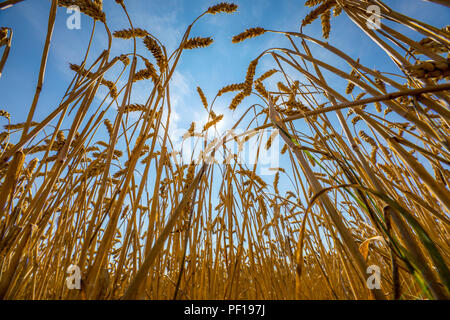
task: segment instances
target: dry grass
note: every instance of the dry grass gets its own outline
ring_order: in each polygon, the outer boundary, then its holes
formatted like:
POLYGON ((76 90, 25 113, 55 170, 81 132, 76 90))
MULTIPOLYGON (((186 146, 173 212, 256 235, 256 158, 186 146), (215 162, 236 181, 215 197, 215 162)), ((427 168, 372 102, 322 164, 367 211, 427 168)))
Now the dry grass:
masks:
MULTIPOLYGON (((257 166, 247 168, 234 160, 222 166, 175 161, 168 131, 171 113, 170 81, 184 50, 210 46, 212 38, 191 37, 190 24, 177 49, 169 55, 164 45, 148 31, 134 27, 126 9, 127 1, 116 1, 131 24, 111 34, 101 1, 58 1, 61 6, 76 5, 109 35, 109 44, 90 66, 86 62, 93 53, 88 49, 81 62, 70 65, 75 74, 59 106, 40 123, 33 120, 42 85, 58 2, 52 2, 37 89, 25 124, 10 124, 15 115, 0 111, 8 124, 0 135, 0 299, 426 299, 449 299, 449 257, 450 161, 448 28, 439 29, 395 12, 378 1, 384 18, 412 29, 426 37, 419 43, 384 25, 380 31, 366 28, 365 1, 307 1, 307 6, 314 7, 301 23, 304 28, 320 16, 324 39, 331 33, 332 15, 345 14, 374 40, 399 67, 396 75, 374 71, 328 43, 301 33, 251 28, 231 39, 235 43, 272 32, 289 39, 292 47, 268 49, 251 62, 242 83, 224 86, 210 104, 201 88, 196 88, 210 120, 201 130, 211 130, 224 116, 213 113, 214 102, 228 92, 236 92, 229 109, 243 109, 244 116, 234 125, 248 128, 241 141, 245 143, 253 129, 276 127, 285 144, 280 155, 289 160, 290 168, 278 168, 272 184, 257 175, 257 166), (110 57, 111 41, 142 41, 148 52, 124 52, 122 56, 110 57), (309 46, 316 46, 349 64, 343 71, 311 55, 309 46), (82 290, 68 290, 65 282, 67 267, 75 263, 82 271, 82 290), (366 285, 368 265, 378 265, 381 270, 381 289, 369 290, 366 285), (133 102, 133 83, 147 80, 149 96, 145 105, 133 102), (327 80, 323 71, 349 82, 341 93, 327 80), (101 85, 107 87, 109 99, 95 105, 94 98, 101 85), (251 95, 259 97, 264 108, 245 107, 245 98, 251 95), (257 70, 260 59, 272 60, 272 70, 257 70), (281 81, 271 89, 266 79, 277 75, 281 81), (341 128, 332 125, 327 115, 336 114, 341 128), (129 120, 128 113, 137 112, 140 121, 129 120), (112 66, 122 66, 119 74, 110 73, 112 66), (74 112, 73 121, 65 121, 69 112, 74 112), (113 119, 106 118, 116 106, 113 119)), ((7 60, 13 34, 11 29, 1 29, 0 38, 3 54, 0 64, 0 74, 7 60)), ((222 2, 206 10, 196 21, 206 14, 233 13, 238 6, 222 2)), ((205 143, 204 150, 227 153, 225 141, 215 142, 219 149, 205 143)), ((270 149, 275 135, 258 147, 270 149)), ((186 136, 197 136, 193 123, 186 136)))

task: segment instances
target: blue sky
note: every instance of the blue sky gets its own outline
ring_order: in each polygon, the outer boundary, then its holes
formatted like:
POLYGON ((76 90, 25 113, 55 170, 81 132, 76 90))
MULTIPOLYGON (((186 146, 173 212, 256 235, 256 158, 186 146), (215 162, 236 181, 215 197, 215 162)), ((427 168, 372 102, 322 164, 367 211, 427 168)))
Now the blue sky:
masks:
MULTIPOLYGON (((230 15, 222 14, 203 17, 192 30, 191 36, 212 36, 216 41, 208 48, 185 51, 174 75, 171 86, 173 109, 172 126, 186 131, 192 121, 197 121, 199 127, 206 122, 207 117, 195 88, 200 85, 210 102, 219 89, 228 84, 243 82, 248 64, 263 50, 272 47, 291 47, 281 35, 269 34, 237 44, 231 44, 231 38, 247 28, 258 26, 273 30, 298 31, 301 21, 310 9, 303 6, 304 0, 256 1, 233 1, 240 6, 237 12, 230 15)), ((34 94, 46 32, 50 0, 27 0, 0 12, 0 26, 9 26, 15 31, 10 55, 0 79, 0 108, 10 112, 13 123, 25 121, 34 94)), ((65 8, 59 8, 47 66, 45 81, 34 120, 39 121, 49 114, 58 104, 73 76, 68 63, 80 63, 87 46, 92 26, 91 18, 81 15, 81 30, 69 30, 66 26, 67 13, 65 8)), ((170 53, 176 48, 186 28, 199 14, 217 2, 208 0, 183 1, 179 0, 151 1, 125 0, 135 27, 145 28, 161 40, 170 53)), ((343 13, 342 15, 332 19, 332 27, 329 42, 354 58, 359 57, 362 63, 385 72, 396 71, 395 67, 382 50, 367 38, 343 13)), ((438 27, 444 27, 450 20, 450 9, 423 1, 393 0, 385 2, 394 9, 438 27)), ((234 95, 228 94, 217 100, 214 111, 226 114, 220 128, 229 128, 244 109, 258 100, 246 99, 234 114, 226 109, 234 95)), ((104 7, 109 27, 113 31, 129 27, 126 17, 114 0, 105 0, 104 7)), ((98 24, 90 61, 99 54, 106 44, 106 35, 102 26, 98 24)), ((124 52, 132 52, 132 41, 114 39, 111 57, 124 52)), ((347 66, 326 52, 312 49, 316 56, 335 66, 349 70, 347 66)), ((136 84, 132 102, 143 103, 147 97, 145 84, 136 84)), ((320 21, 316 21, 302 30, 309 35, 321 38, 320 21)), ((257 76, 275 65, 268 56, 260 62, 256 72, 257 76)), ((420 39, 417 35, 406 29, 399 29, 407 35, 420 39)), ((345 82, 336 81, 333 85, 339 88, 345 87, 345 82)), ((113 120, 113 112, 108 117, 113 120)), ((299 126, 304 124, 299 120, 299 126)))
MULTIPOLYGON (((239 6, 238 11, 231 15, 206 16, 197 23, 192 32, 192 36, 212 36, 215 41, 211 47, 185 52, 177 70, 174 81, 175 89, 186 106, 180 107, 180 111, 193 107, 198 108, 200 103, 195 90, 196 86, 201 86, 208 97, 212 98, 221 87, 227 84, 239 82, 245 77, 245 71, 249 62, 265 48, 276 46, 288 46, 287 42, 280 36, 269 34, 237 44, 231 44, 231 37, 249 27, 260 26, 268 29, 298 31, 301 20, 308 11, 300 0, 283 0, 277 1, 259 0, 257 1, 235 1, 239 6)), ((0 25, 14 28, 14 37, 11 52, 0 81, 1 107, 12 111, 13 118, 21 122, 25 117, 33 96, 47 27, 47 20, 50 4, 49 0, 27 0, 0 12, 0 25)), ((80 62, 80 57, 85 51, 92 25, 92 20, 82 14, 82 30, 70 30, 66 28, 65 20, 69 15, 64 8, 59 8, 50 53, 43 93, 37 110, 43 110, 42 115, 58 101, 65 89, 65 84, 72 79, 73 74, 67 64, 80 62)), ((215 1, 205 0, 184 1, 180 0, 150 1, 128 1, 128 7, 135 26, 145 28, 160 38, 170 52, 176 47, 189 23, 215 1)), ((390 70, 393 66, 378 47, 372 43, 350 22, 345 15, 333 19, 330 43, 343 49, 353 57, 361 57, 361 62, 373 67, 382 65, 390 70)), ((444 7, 420 1, 399 0, 385 1, 391 7, 433 25, 441 27, 450 21, 450 11, 444 7)), ((104 4, 109 26, 113 31, 128 27, 126 17, 114 1, 106 0, 104 4)), ((112 56, 127 47, 131 49, 131 41, 115 40, 113 48, 112 56)), ((307 34, 320 37, 320 22, 317 21, 303 29, 307 34)), ((97 36, 98 43, 93 48, 98 50, 104 47, 106 37, 99 24, 97 36)), ((266 70, 260 66, 256 73, 261 73, 266 70)))

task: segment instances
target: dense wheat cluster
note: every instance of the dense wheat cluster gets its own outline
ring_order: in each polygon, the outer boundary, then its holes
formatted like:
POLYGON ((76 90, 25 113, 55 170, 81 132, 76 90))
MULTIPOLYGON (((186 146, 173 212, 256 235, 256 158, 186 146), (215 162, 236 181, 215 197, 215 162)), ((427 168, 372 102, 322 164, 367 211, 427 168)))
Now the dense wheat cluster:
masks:
MULTIPOLYGON (((121 30, 110 31, 101 0, 52 1, 38 85, 25 123, 14 122, 15 110, 0 110, 3 129, 0 136, 0 299, 448 299, 450 295, 449 251, 450 166, 449 26, 431 26, 393 10, 379 0, 370 1, 380 6, 383 20, 393 22, 378 29, 367 28, 367 1, 337 0, 306 1, 306 15, 299 18, 300 32, 250 28, 230 39, 230 46, 240 46, 271 33, 289 39, 290 48, 268 48, 252 59, 239 84, 224 84, 211 101, 202 89, 193 87, 209 117, 205 126, 197 128, 193 122, 184 136, 198 138, 206 158, 219 155, 230 160, 220 164, 177 158, 169 133, 171 114, 171 79, 185 49, 199 50, 212 44, 214 38, 191 35, 191 24, 174 52, 168 53, 164 44, 148 30, 134 26, 127 10, 133 1, 115 1, 130 23, 121 30), (68 65, 74 76, 59 104, 39 122, 35 121, 57 9, 77 5, 110 40, 102 52, 87 50, 86 55, 68 65), (323 40, 307 36, 308 28, 321 24, 324 39, 332 36, 333 16, 344 15, 361 30, 360 36, 370 37, 397 65, 397 74, 375 70, 323 40), (259 140, 259 149, 271 149, 275 138, 282 142, 279 157, 287 160, 288 166, 270 169, 276 173, 269 179, 258 175, 258 168, 240 163, 228 143, 246 144, 254 133, 267 128, 277 129, 267 141, 259 140), (199 135, 213 129, 225 116, 212 111, 217 100, 224 100, 231 110, 244 114, 233 127, 246 127, 246 133, 204 142, 199 135), (118 56, 109 55, 112 41, 142 43, 143 51, 124 52, 118 56), (81 271, 81 289, 69 290, 66 284, 68 266, 77 264, 81 271), (347 68, 338 68, 311 54, 312 47, 346 63, 347 68), (146 82, 148 98, 145 104, 134 102, 134 83, 146 82), (368 266, 379 267, 382 287, 368 288, 368 266), (418 42, 395 30, 395 25, 409 28, 422 37, 418 42), (330 75, 344 80, 349 84, 341 90, 334 86, 330 75), (248 97, 259 99, 259 107, 246 105, 248 97), (102 102, 93 98, 101 92, 107 92, 102 102), (338 125, 331 123, 329 115, 337 117, 338 125), (73 121, 66 121, 68 114, 74 114, 73 121), (110 72, 119 65, 120 73, 110 72)), ((14 30, 0 25, 0 77, 8 58, 14 30)), ((194 21, 212 14, 235 14, 238 5, 222 2, 209 8, 194 21)))

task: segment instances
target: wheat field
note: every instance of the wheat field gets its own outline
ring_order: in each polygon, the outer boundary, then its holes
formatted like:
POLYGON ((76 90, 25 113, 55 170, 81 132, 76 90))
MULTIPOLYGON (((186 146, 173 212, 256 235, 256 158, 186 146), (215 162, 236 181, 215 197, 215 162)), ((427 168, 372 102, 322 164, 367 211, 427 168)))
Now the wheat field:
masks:
MULTIPOLYGON (((268 47, 254 56, 238 83, 224 83, 218 92, 209 92, 193 87, 209 120, 200 127, 193 122, 184 135, 196 142, 204 157, 181 159, 169 133, 173 100, 172 80, 183 55, 189 50, 194 55, 213 43, 213 37, 199 37, 192 30, 198 21, 217 14, 222 20, 237 13, 238 4, 218 3, 198 10, 173 52, 156 36, 136 24, 128 9, 133 1, 114 0, 128 24, 120 30, 111 30, 102 0, 51 0, 37 83, 25 122, 15 122, 18 110, 3 108, 1 98, 0 169, 0 299, 306 299, 376 300, 393 299, 450 299, 449 245, 450 214, 450 26, 433 26, 394 10, 381 1, 329 0, 307 0, 296 30, 271 30, 263 25, 251 27, 229 39, 229 47, 270 35, 286 39, 286 47, 268 47), (85 54, 64 67, 71 70, 72 82, 64 84, 64 92, 50 113, 37 117, 45 72, 52 61, 49 56, 57 11, 74 5, 93 23, 92 33, 85 54), (345 48, 333 46, 328 41, 336 17, 344 16, 395 64, 397 73, 383 72, 383 66, 362 65, 359 58, 348 55, 345 48), (258 163, 250 165, 241 162, 231 144, 248 145, 252 137, 269 128, 273 133, 266 142, 258 138, 257 153, 273 149, 286 166, 274 168, 271 176, 259 175, 258 163), (229 110, 243 115, 227 129, 245 128, 239 136, 216 135, 216 139, 203 139, 205 133, 213 132, 227 117, 214 110, 218 100, 227 104, 229 110), (71 289, 67 286, 68 267, 75 264, 81 270, 81 288, 71 289), (378 5, 382 19, 380 28, 369 28, 367 5, 378 5), (112 43, 131 43, 134 50, 111 56, 112 43), (90 48, 99 32, 107 35, 107 43, 101 51, 90 48), (145 83, 145 103, 135 103, 136 84, 145 83), (321 28, 321 37, 308 36, 309 25, 321 28), (375 268, 379 274, 379 285, 369 286, 375 268), (397 30, 405 27, 416 34, 411 38, 397 30), (335 78, 348 83, 342 89, 334 85, 335 78), (272 144, 279 140, 280 151, 272 144)), ((0 24, 0 84, 14 38, 13 29, 0 24)), ((0 2, 6 16, 10 5, 21 6, 23 0, 0 2)), ((432 5, 448 11, 448 5, 435 0, 432 5)))

